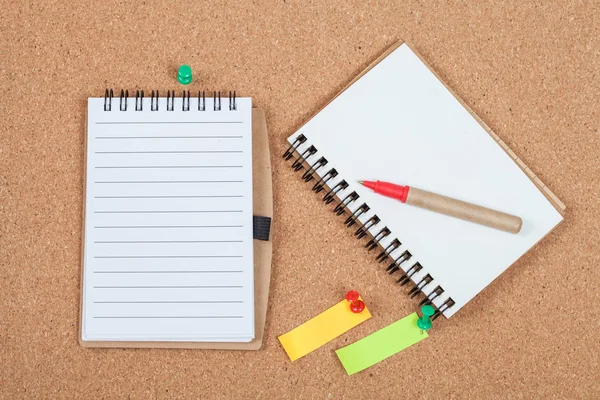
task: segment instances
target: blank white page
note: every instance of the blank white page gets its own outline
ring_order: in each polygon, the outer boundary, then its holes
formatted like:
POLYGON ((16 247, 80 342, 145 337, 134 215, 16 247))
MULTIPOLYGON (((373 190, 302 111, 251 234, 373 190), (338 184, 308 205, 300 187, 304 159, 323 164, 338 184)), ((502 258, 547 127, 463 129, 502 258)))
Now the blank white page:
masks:
POLYGON ((88 103, 87 159, 83 284, 82 340, 97 341, 249 341, 254 337, 252 195, 251 98, 237 98, 237 110, 214 110, 213 99, 206 99, 206 111, 198 111, 198 99, 191 99, 189 111, 183 111, 183 98, 176 98, 172 112, 167 109, 167 98, 158 98, 158 111, 152 111, 149 97, 144 99, 142 111, 135 111, 135 99, 129 98, 127 111, 120 111, 119 98, 113 98, 111 111, 104 111, 104 98, 89 98, 88 103))
POLYGON ((410 49, 404 43, 368 72, 289 138, 291 144, 301 133, 308 139, 298 148, 301 153, 312 145, 318 151, 307 160, 311 164, 323 156, 328 160, 328 164, 317 171, 320 177, 334 167, 339 173, 331 186, 344 179, 350 186, 338 194, 341 199, 355 190, 361 197, 349 205, 351 212, 366 202, 371 210, 359 219, 363 222, 375 214, 382 220, 369 231, 375 236, 385 225, 393 232, 381 242, 384 247, 397 237, 403 246, 391 255, 397 257, 406 249, 412 254, 411 260, 401 265, 405 271, 418 261, 424 268, 411 278, 416 283, 429 273, 434 280, 423 289, 426 295, 440 285, 445 292, 433 302, 439 307, 449 296, 457 303, 443 314, 450 317, 498 276, 562 220, 562 216, 511 158, 410 49), (522 231, 516 235, 496 230, 407 205, 374 193, 358 184, 357 180, 378 180, 412 186, 519 216, 524 220, 522 231))

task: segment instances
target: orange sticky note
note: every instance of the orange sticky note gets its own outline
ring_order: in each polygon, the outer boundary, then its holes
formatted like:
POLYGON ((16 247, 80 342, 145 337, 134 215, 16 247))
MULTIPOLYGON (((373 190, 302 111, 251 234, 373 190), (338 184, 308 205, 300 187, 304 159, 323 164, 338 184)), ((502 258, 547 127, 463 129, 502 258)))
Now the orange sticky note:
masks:
POLYGON ((350 309, 350 304, 347 300, 343 300, 315 317, 289 332, 278 337, 283 347, 292 361, 294 361, 313 351, 337 337, 371 317, 370 311, 366 308, 360 313, 353 313, 350 309))

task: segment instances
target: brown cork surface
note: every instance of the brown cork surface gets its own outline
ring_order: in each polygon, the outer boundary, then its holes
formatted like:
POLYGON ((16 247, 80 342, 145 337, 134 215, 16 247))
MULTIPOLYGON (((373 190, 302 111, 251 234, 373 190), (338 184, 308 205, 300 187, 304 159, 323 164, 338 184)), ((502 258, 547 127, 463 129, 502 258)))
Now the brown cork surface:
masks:
POLYGON ((0 1, 0 111, 0 398, 491 398, 600 398, 600 69, 600 5, 599 1, 489 2, 346 1, 162 2, 0 1), (273 266, 264 348, 256 352, 166 349, 85 349, 77 343, 78 328, 83 160, 86 97, 102 95, 105 88, 179 89, 175 71, 180 62, 192 65, 195 77, 190 89, 236 90, 266 112, 273 170, 274 211, 273 266), (430 338, 357 375, 347 377, 333 351, 415 311, 417 304, 398 288, 346 228, 280 157, 286 147, 286 138, 396 40, 406 40, 567 207, 565 222, 450 320, 438 319, 430 338), (375 317, 299 361, 291 364, 276 338, 340 300, 348 289, 358 289, 375 317))

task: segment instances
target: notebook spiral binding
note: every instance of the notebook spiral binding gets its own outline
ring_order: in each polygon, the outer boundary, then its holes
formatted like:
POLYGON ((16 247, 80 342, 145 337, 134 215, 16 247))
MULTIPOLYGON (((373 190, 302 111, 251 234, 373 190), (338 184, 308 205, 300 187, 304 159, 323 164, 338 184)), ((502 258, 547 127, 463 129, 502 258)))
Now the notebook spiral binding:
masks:
MULTIPOLYGON (((119 97, 119 111, 128 111, 129 91, 121 89, 119 97)), ((114 94, 113 89, 105 89, 104 102, 104 111, 112 111, 112 106, 114 94)), ((143 111, 144 90, 136 90, 135 99, 135 111, 143 111)), ((176 95, 176 90, 169 90, 167 93, 167 98, 166 111, 174 111, 174 107, 176 95)), ((213 111, 222 111, 221 91, 216 91, 212 93, 213 101, 213 111)), ((159 111, 159 91, 152 90, 150 106, 151 111, 159 111)), ((182 90, 182 111, 190 111, 190 91, 182 90)), ((198 111, 206 111, 206 91, 198 91, 197 97, 198 99, 198 111)), ((228 98, 229 102, 228 107, 229 112, 237 110, 236 91, 229 91, 228 98)))
MULTIPOLYGON (((287 162, 297 155, 290 167, 297 172, 306 169, 301 177, 306 183, 315 180, 312 191, 319 193, 326 190, 325 194, 322 200, 326 205, 340 199, 332 211, 339 216, 345 213, 349 216, 343 221, 347 227, 358 226, 354 234, 359 240, 365 237, 371 229, 376 227, 381 221, 377 215, 373 215, 366 222, 360 222, 359 218, 370 210, 369 204, 363 203, 352 212, 348 206, 359 201, 360 196, 354 191, 342 197, 337 196, 350 186, 344 179, 333 185, 328 184, 338 175, 338 171, 334 168, 327 169, 328 160, 324 157, 318 157, 312 161, 312 157, 319 151, 312 145, 300 150, 308 139, 300 133, 282 156, 287 162), (328 172, 318 174, 321 170, 328 172)), ((428 272, 417 281, 413 279, 417 273, 423 270, 423 267, 418 261, 405 271, 401 266, 413 256, 409 250, 405 250, 398 256, 393 259, 392 254, 401 246, 401 242, 396 238, 384 248, 380 242, 391 234, 390 228, 384 227, 375 234, 371 235, 364 247, 370 252, 379 246, 382 250, 376 257, 377 262, 382 263, 389 259, 393 260, 386 269, 389 275, 402 272, 397 282, 402 287, 413 281, 413 286, 408 293, 411 299, 423 292, 424 298, 420 301, 419 306, 430 304, 437 310, 430 319, 434 320, 456 303, 449 296, 441 305, 437 306, 432 302, 444 293, 444 289, 438 285, 430 292, 426 294, 423 290, 435 280, 428 272)))

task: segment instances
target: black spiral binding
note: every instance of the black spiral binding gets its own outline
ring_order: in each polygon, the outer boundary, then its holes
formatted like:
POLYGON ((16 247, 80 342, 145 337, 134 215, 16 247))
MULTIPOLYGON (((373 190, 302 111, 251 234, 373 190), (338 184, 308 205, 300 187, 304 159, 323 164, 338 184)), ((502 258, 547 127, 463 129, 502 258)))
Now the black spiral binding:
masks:
POLYGON ((135 109, 135 111, 143 111, 143 104, 144 92, 142 89, 141 92, 138 90, 136 90, 135 109))
POLYGON ((388 236, 391 232, 387 227, 385 227, 379 231, 375 236, 373 236, 365 246, 368 250, 369 251, 370 251, 376 248, 379 244, 381 240, 388 236))
POLYGON ((156 94, 156 98, 155 96, 155 92, 156 91, 152 90, 151 97, 151 111, 158 111, 159 104, 158 101, 159 96, 159 92, 157 89, 156 94))
POLYGON ((229 110, 232 111, 237 110, 236 96, 236 92, 234 90, 233 92, 229 91, 229 110))
POLYGON ((183 91, 182 111, 189 111, 190 109, 190 92, 188 91, 183 91))
MULTIPOLYGON (((129 93, 127 89, 121 89, 119 96, 119 111, 127 111, 128 107, 129 93)), ((112 111, 112 103, 114 95, 113 89, 105 89, 104 102, 104 111, 112 111)), ((135 103, 134 111, 143 111, 144 90, 136 90, 135 103)), ((151 94, 150 111, 158 111, 159 107, 159 91, 152 90, 151 94)), ((213 94, 213 111, 222 111, 221 92, 216 90, 213 94)), ((174 106, 176 95, 176 91, 170 89, 167 93, 167 111, 174 111, 174 106)), ((237 111, 237 96, 236 91, 229 91, 229 102, 228 111, 237 111)), ((190 111, 190 91, 182 91, 182 111, 190 111)), ((205 91, 198 91, 198 111, 206 111, 206 95, 205 91)), ((307 154, 309 157, 311 154, 307 154)))
POLYGON ((202 97, 200 90, 198 93, 198 111, 205 111, 206 109, 206 102, 205 91, 202 91, 202 97))
POLYGON ((111 89, 105 89, 104 104, 104 111, 111 111, 112 107, 113 90, 111 89))
POLYGON ((217 92, 215 92, 213 94, 213 99, 214 99, 213 103, 213 107, 214 111, 220 111, 221 109, 221 93, 219 90, 218 95, 217 92))
POLYGON ((350 227, 354 225, 359 217, 370 210, 370 207, 365 203, 364 203, 354 211, 344 222, 344 224, 348 227, 350 227))
POLYGON ((119 101, 119 105, 120 111, 127 111, 128 95, 128 90, 123 91, 121 89, 119 101))
POLYGON ((173 94, 171 97, 171 91, 168 91, 167 94, 167 103, 166 108, 167 106, 167 111, 173 111, 174 109, 175 93, 173 90, 173 94))
MULTIPOLYGON (((382 250, 375 259, 381 264, 390 258, 392 253, 403 244, 397 239, 393 239, 385 248, 381 245, 381 241, 392 233, 388 227, 382 227, 374 236, 369 233, 371 229, 376 227, 382 220, 375 214, 365 222, 360 222, 359 218, 371 209, 367 204, 363 203, 351 212, 348 206, 360 200, 360 196, 354 191, 340 199, 337 194, 342 192, 350 186, 344 179, 332 186, 328 183, 338 175, 338 171, 334 168, 327 169, 328 161, 325 157, 318 157, 314 161, 310 159, 318 152, 316 147, 311 145, 301 152, 300 148, 308 139, 300 133, 286 150, 283 155, 284 160, 288 161, 295 157, 291 165, 292 169, 297 172, 306 169, 301 177, 306 183, 315 180, 312 190, 317 193, 326 190, 322 200, 326 204, 336 203, 333 211, 336 215, 349 214, 343 223, 348 227, 359 224, 354 234, 359 240, 368 235, 369 239, 365 246, 369 252, 378 247, 382 250), (323 172, 316 175, 317 171, 323 172)), ((449 296, 438 308, 432 302, 444 293, 444 289, 439 285, 427 295, 424 291, 435 279, 428 273, 417 281, 412 278, 424 268, 420 263, 416 262, 400 276, 397 282, 400 286, 405 286, 412 281, 414 286, 407 293, 412 299, 422 293, 425 297, 420 301, 419 306, 427 304, 436 307, 436 311, 431 319, 434 320, 456 303, 449 296)), ((402 265, 407 262, 413 257, 410 251, 406 250, 392 260, 386 269, 389 275, 404 271, 402 265)))

